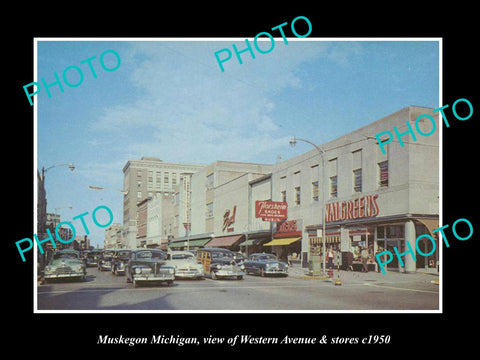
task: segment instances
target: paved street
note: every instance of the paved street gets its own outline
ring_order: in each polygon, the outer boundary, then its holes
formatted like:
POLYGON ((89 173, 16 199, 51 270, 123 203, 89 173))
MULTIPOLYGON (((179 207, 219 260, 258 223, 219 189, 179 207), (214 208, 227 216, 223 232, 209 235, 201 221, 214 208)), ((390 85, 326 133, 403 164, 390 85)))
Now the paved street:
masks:
POLYGON ((271 277, 245 276, 244 280, 212 280, 208 278, 201 280, 176 280, 173 286, 150 284, 135 288, 130 283, 126 283, 124 276, 115 276, 108 272, 101 272, 95 268, 88 268, 86 281, 82 282, 52 281, 38 287, 38 310, 231 310, 422 310, 437 310, 439 306, 439 286, 433 283, 437 276, 419 273, 412 274, 389 273, 385 275, 378 273, 340 272, 342 286, 335 286, 332 282, 305 278, 303 270, 299 268, 292 268, 290 276, 285 278, 271 277))

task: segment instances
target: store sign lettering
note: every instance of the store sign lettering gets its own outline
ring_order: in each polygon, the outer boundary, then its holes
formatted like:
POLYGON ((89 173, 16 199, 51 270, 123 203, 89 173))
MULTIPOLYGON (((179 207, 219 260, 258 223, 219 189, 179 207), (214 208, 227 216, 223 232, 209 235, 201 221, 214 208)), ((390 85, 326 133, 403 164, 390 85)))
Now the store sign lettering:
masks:
POLYGON ((326 204, 325 222, 331 222, 371 217, 376 217, 379 213, 379 209, 377 201, 378 195, 369 195, 352 200, 326 204))
POLYGON ((255 217, 260 218, 264 221, 277 222, 287 219, 287 212, 288 206, 286 202, 266 201, 257 200, 255 203, 255 217))
POLYGON ((223 226, 222 231, 233 232, 234 230, 234 228, 230 225, 233 225, 235 222, 236 208, 236 204, 233 208, 233 211, 231 217, 230 214, 230 210, 226 210, 223 216, 224 221, 223 222, 223 226))
POLYGON ((277 233, 289 233, 298 231, 297 228, 297 220, 291 220, 281 223, 281 224, 278 229, 277 233))

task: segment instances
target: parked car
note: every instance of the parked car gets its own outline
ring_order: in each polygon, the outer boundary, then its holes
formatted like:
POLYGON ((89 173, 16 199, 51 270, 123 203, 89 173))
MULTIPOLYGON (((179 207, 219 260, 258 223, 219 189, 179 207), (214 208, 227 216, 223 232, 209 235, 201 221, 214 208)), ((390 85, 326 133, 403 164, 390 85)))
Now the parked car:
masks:
POLYGON ((197 251, 197 257, 204 268, 204 274, 209 276, 214 280, 219 278, 228 277, 234 277, 239 280, 241 280, 245 274, 244 270, 245 268, 243 264, 237 264, 235 260, 235 253, 227 249, 219 248, 202 248, 197 251))
POLYGON ((127 262, 128 262, 130 258, 131 250, 127 249, 120 249, 116 250, 113 257, 111 269, 112 273, 118 276, 118 275, 125 274, 125 266, 127 262))
POLYGON ((166 265, 167 255, 164 251, 156 249, 136 249, 131 251, 129 260, 125 267, 126 282, 132 282, 136 288, 140 283, 155 282, 166 282, 169 286, 173 283, 175 276, 175 271, 174 267, 166 265))
POLYGON ((54 252, 52 257, 44 269, 44 280, 64 278, 71 278, 81 280, 85 280, 86 274, 86 267, 85 263, 82 259, 79 252, 75 250, 66 249, 54 252))
POLYGON ((204 270, 203 265, 199 263, 196 257, 192 252, 188 251, 172 251, 167 253, 168 259, 167 264, 175 268, 175 278, 195 278, 199 279, 204 277, 204 270))
POLYGON ((261 276, 270 275, 281 275, 288 276, 288 264, 284 262, 279 261, 277 257, 273 254, 261 253, 255 253, 250 255, 248 259, 244 262, 245 270, 247 274, 256 274, 261 276))
POLYGON ((97 268, 101 271, 107 270, 111 270, 113 259, 113 258, 115 251, 113 250, 104 250, 100 258, 98 259, 97 264, 97 268))
POLYGON ((102 255, 103 251, 104 250, 89 250, 86 255, 86 265, 87 267, 94 266, 98 266, 98 261, 102 255))

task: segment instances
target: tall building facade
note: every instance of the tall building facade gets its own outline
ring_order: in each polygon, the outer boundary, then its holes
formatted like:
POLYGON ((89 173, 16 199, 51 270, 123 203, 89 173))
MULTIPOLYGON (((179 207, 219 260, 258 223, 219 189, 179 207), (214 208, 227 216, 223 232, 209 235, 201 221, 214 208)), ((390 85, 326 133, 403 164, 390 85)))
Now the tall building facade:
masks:
POLYGON ((138 203, 146 199, 159 195, 174 196, 176 186, 180 183, 181 173, 194 173, 202 169, 205 165, 191 164, 184 164, 164 162, 160 159, 152 157, 143 157, 139 160, 129 160, 123 168, 124 178, 124 188, 125 192, 123 204, 123 225, 125 229, 125 246, 131 248, 135 248, 139 246, 137 234, 138 203))

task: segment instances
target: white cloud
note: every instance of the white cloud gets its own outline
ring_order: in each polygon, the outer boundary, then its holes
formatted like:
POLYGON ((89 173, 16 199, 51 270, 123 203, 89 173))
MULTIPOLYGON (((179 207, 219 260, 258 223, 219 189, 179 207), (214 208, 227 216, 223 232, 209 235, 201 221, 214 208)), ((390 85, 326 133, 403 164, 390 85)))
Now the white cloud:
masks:
MULTIPOLYGON (((132 101, 104 109, 100 116, 92 123, 91 129, 95 131, 105 131, 115 136, 126 134, 116 150, 137 158, 143 155, 159 156, 167 161, 200 162, 212 162, 218 159, 255 162, 255 154, 274 150, 285 145, 286 139, 272 113, 276 107, 275 96, 285 89, 293 89, 303 86, 296 73, 303 62, 326 54, 328 43, 289 42, 288 46, 281 41, 277 42, 273 51, 268 54, 257 54, 253 60, 248 53, 243 53, 244 64, 239 64, 234 55, 225 65, 226 71, 222 74, 214 57, 214 51, 231 46, 231 42, 207 42, 147 42, 133 43, 125 61, 134 61, 128 86, 132 86, 132 101)), ((349 51, 340 49, 336 53, 330 48, 330 57, 335 60, 347 58, 349 51)))

